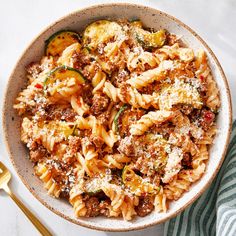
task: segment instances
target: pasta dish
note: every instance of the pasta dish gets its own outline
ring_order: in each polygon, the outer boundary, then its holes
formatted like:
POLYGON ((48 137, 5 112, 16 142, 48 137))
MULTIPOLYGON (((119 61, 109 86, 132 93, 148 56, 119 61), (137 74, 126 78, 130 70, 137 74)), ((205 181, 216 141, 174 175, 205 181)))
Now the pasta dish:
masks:
POLYGON ((220 103, 219 90, 210 70, 206 53, 201 49, 195 51, 183 42, 181 38, 163 29, 156 30, 144 27, 140 20, 121 20, 117 21, 99 20, 88 25, 82 33, 64 29, 52 35, 45 43, 45 53, 40 62, 32 62, 27 67, 27 87, 20 92, 15 102, 14 107, 22 118, 21 139, 29 150, 29 158, 34 166, 35 173, 43 183, 48 193, 54 197, 67 199, 73 207, 76 217, 93 217, 101 215, 108 217, 122 217, 126 220, 131 220, 137 215, 143 217, 154 211, 167 212, 169 202, 179 199, 186 190, 204 174, 209 156, 209 148, 217 131, 216 126, 216 118, 220 103))

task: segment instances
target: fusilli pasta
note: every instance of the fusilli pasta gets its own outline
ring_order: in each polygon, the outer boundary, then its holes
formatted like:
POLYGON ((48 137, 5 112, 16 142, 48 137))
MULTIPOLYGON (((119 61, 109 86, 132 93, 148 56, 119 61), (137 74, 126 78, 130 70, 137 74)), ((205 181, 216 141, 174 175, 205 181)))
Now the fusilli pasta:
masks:
POLYGON ((147 108, 153 105, 154 107, 157 106, 157 96, 155 93, 152 95, 144 94, 140 94, 136 89, 128 88, 127 91, 128 89, 127 97, 124 97, 120 88, 117 88, 113 86, 110 82, 105 82, 104 88, 103 91, 108 97, 112 99, 112 101, 116 102, 120 100, 120 101, 129 103, 131 105, 136 108, 142 107, 143 108, 147 108))
POLYGON ((130 133, 133 135, 141 135, 151 127, 152 125, 156 124, 160 124, 172 118, 173 117, 175 113, 170 111, 157 111, 153 112, 150 112, 142 116, 140 120, 138 120, 136 124, 131 125, 130 133))
POLYGON ((36 167, 35 165, 35 169, 36 173, 39 177, 44 183, 45 190, 46 188, 49 194, 57 198, 59 197, 61 191, 60 187, 55 181, 52 177, 52 175, 49 169, 48 169, 44 163, 38 163, 36 167))

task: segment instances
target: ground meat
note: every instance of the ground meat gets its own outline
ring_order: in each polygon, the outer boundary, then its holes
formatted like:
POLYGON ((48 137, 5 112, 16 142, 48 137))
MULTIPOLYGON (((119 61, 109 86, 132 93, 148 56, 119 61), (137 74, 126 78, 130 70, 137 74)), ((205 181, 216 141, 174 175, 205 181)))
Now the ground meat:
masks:
POLYGON ((193 110, 190 114, 189 116, 191 123, 197 122, 197 124, 201 116, 201 110, 197 109, 193 109, 193 110))
POLYGON ((129 90, 131 86, 125 83, 121 83, 123 84, 120 84, 120 93, 124 100, 126 101, 123 101, 128 103, 129 102, 131 98, 130 95, 129 90))
POLYGON ((72 56, 73 67, 76 69, 81 69, 86 65, 87 65, 91 62, 91 58, 88 54, 87 56, 84 52, 75 52, 72 56))
MULTIPOLYGON (((48 167, 50 169, 51 175, 53 179, 56 183, 60 185, 60 187, 67 188, 69 185, 71 181, 72 176, 74 176, 74 175, 72 167, 67 164, 68 163, 61 162, 58 160, 51 160, 51 163, 47 163, 49 164, 48 167)), ((74 179, 74 177, 72 178, 74 179)), ((72 181, 74 182, 74 180, 72 181)))
POLYGON ((178 39, 176 35, 172 34, 167 34, 166 40, 166 44, 170 46, 174 45, 177 41, 178 43, 178 39))
POLYGON ((215 119, 215 115, 212 111, 205 109, 203 109, 201 113, 200 123, 202 127, 205 131, 208 130, 208 129, 213 123, 215 119))
POLYGON ((109 102, 109 98, 106 96, 102 94, 98 93, 97 93, 93 96, 92 101, 91 111, 92 111, 94 115, 98 115, 102 113, 104 111, 105 111, 108 106, 109 102))
POLYGON ((99 200, 95 197, 90 197, 89 199, 85 201, 85 204, 87 209, 86 216, 89 217, 94 217, 99 215, 100 213, 99 200))
POLYGON ((65 179, 63 179, 64 181, 60 183, 61 187, 61 190, 60 197, 67 198, 69 198, 69 194, 71 190, 72 187, 74 186, 75 182, 76 179, 75 174, 73 171, 69 170, 64 172, 65 174, 63 178, 65 179))
POLYGON ((188 167, 188 168, 192 166, 191 162, 192 164, 192 160, 191 157, 189 153, 184 153, 183 155, 182 164, 183 166, 188 167))
POLYGON ((121 70, 123 71, 119 71, 116 75, 115 77, 114 75, 114 86, 119 87, 120 85, 121 84, 127 80, 129 79, 129 73, 125 70, 121 70))
POLYGON ((118 148, 118 151, 128 156, 134 156, 135 154, 135 149, 134 144, 131 137, 129 136, 121 140, 118 148))
POLYGON ((188 105, 181 105, 177 108, 181 109, 179 110, 186 115, 188 115, 192 112, 194 108, 192 106, 188 105))
POLYGON ((174 132, 175 127, 172 124, 172 123, 167 122, 167 123, 159 125, 155 125, 150 128, 150 133, 156 133, 162 135, 164 135, 162 136, 166 139, 169 139, 170 134, 173 132, 174 132))
POLYGON ((83 75, 86 79, 91 81, 94 76, 95 76, 96 72, 100 71, 101 69, 98 63, 94 62, 92 57, 91 59, 90 57, 90 61, 93 63, 89 63, 90 65, 88 66, 84 66, 82 70, 81 70, 83 75), (93 73, 91 73, 91 66, 93 67, 93 73))
POLYGON ((140 199, 139 204, 135 209, 138 215, 139 216, 143 217, 149 214, 153 211, 154 207, 152 199, 150 197, 146 196, 146 197, 140 199))
POLYGON ((37 78, 38 75, 40 75, 38 74, 42 72, 42 70, 39 63, 33 62, 31 62, 27 67, 26 69, 28 73, 29 74, 33 76, 35 78, 37 78))
POLYGON ((92 85, 88 84, 86 84, 85 86, 84 84, 81 95, 83 99, 84 102, 90 106, 91 106, 93 101, 92 100, 93 96, 92 92, 93 88, 92 85))
POLYGON ((55 181, 57 184, 62 185, 65 181, 65 180, 69 178, 65 175, 65 173, 60 169, 61 170, 54 168, 51 169, 51 170, 53 181, 55 181))
POLYGON ((110 111, 108 111, 101 113, 98 117, 97 115, 97 119, 101 125, 102 124, 104 127, 108 126, 109 122, 110 115, 110 111))
POLYGON ((78 152, 79 149, 81 145, 81 139, 79 137, 73 136, 71 138, 70 136, 69 142, 69 146, 71 153, 72 154, 76 154, 74 153, 78 152))
POLYGON ((200 85, 197 89, 201 96, 204 97, 206 96, 207 89, 207 85, 206 78, 202 75, 200 75, 199 78, 201 83, 200 84, 200 85))
POLYGON ((76 161, 77 163, 77 159, 76 155, 71 155, 71 153, 68 153, 64 154, 63 158, 63 162, 68 166, 72 166, 76 161))
POLYGON ((34 151, 35 150, 38 148, 38 143, 34 140, 30 140, 32 141, 28 142, 27 146, 29 149, 34 151))
MULTIPOLYGON (((123 68, 122 64, 124 61, 123 60, 119 60, 117 64, 113 62, 109 61, 107 61, 107 65, 109 69, 109 70, 111 73, 119 69, 119 68, 123 68)), ((105 58, 104 59, 105 61, 105 58)))
MULTIPOLYGON (((147 153, 145 156, 145 154, 143 155, 138 157, 134 165, 135 170, 139 171, 140 173, 145 175, 149 177, 150 177, 156 174, 155 168, 154 167, 154 163, 156 159, 157 158, 147 157, 147 153)), ((157 156, 157 154, 154 155, 157 156)), ((149 156, 149 153, 148 154, 149 156)))
POLYGON ((63 188, 60 193, 60 197, 63 198, 64 198, 68 199, 69 197, 69 189, 67 188, 63 188))
POLYGON ((91 129, 87 129, 85 130, 80 130, 80 131, 79 133, 80 137, 90 137, 92 134, 92 130, 91 129))
POLYGON ((99 205, 100 211, 101 214, 105 216, 109 217, 109 207, 111 203, 112 202, 108 199, 104 200, 102 200, 99 205))
POLYGON ((44 147, 40 145, 40 146, 37 147, 37 149, 31 150, 30 153, 30 157, 31 161, 36 162, 37 162, 42 159, 47 155, 47 151, 44 147))
POLYGON ((152 92, 156 92, 160 90, 161 86, 159 83, 154 82, 154 83, 149 84, 141 89, 140 92, 146 94, 150 94, 150 95, 154 93, 152 92))
POLYGON ((68 108, 64 110, 63 111, 61 118, 61 119, 66 121, 69 122, 73 122, 75 120, 75 116, 77 115, 75 111, 74 113, 74 110, 70 108, 68 108))
POLYGON ((122 186, 121 185, 123 184, 122 177, 122 171, 124 170, 116 169, 112 169, 110 174, 111 178, 111 179, 110 183, 118 185, 122 186))

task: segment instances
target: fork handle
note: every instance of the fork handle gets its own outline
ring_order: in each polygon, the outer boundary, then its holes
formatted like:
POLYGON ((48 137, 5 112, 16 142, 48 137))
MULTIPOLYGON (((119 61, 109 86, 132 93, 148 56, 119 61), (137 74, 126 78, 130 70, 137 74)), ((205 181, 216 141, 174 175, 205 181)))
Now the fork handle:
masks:
POLYGON ((24 213, 32 223, 37 229, 40 233, 41 235, 46 236, 52 236, 52 235, 48 230, 36 217, 19 199, 18 198, 10 189, 7 184, 6 186, 5 184, 4 189, 12 199, 24 213))

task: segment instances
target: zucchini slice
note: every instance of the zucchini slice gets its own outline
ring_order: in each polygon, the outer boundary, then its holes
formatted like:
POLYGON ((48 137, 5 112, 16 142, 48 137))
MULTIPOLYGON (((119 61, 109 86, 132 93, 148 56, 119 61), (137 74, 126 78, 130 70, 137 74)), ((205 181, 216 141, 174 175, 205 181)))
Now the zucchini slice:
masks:
POLYGON ((196 109, 201 109, 203 104, 201 97, 198 90, 193 86, 188 83, 182 82, 184 81, 175 82, 175 84, 172 84, 168 87, 163 88, 159 96, 159 106, 161 110, 172 110, 175 105, 181 104, 185 104, 191 106, 196 109))
POLYGON ((93 196, 101 192, 102 192, 101 186, 102 182, 102 180, 98 178, 93 178, 93 179, 86 181, 85 186, 85 193, 86 193, 91 196, 93 196))
POLYGON ((66 66, 61 66, 52 70, 44 81, 44 89, 48 88, 46 87, 50 85, 51 85, 57 81, 61 81, 60 82, 71 78, 75 78, 78 84, 83 84, 85 83, 85 79, 80 71, 70 67, 66 66))
POLYGON ((123 31, 121 26, 117 23, 112 21, 104 20, 99 20, 97 21, 96 21, 87 26, 84 32, 83 37, 83 43, 92 50, 96 50, 97 46, 101 43, 105 43, 109 41, 109 40, 113 38, 117 38, 119 34, 120 35, 123 34, 123 31))
POLYGON ((130 125, 136 121, 138 119, 144 114, 144 111, 142 110, 131 110, 127 105, 123 105, 117 113, 114 119, 115 129, 120 135, 122 137, 123 137, 129 133, 130 125))
POLYGON ((64 50, 66 48, 72 44, 80 42, 79 41, 79 35, 75 32, 73 31, 64 30, 57 32, 50 37, 45 42, 45 55, 47 56, 51 56, 55 57, 56 56, 60 56, 64 50))
POLYGON ((131 26, 134 27, 142 28, 143 26, 142 22, 138 19, 133 19, 135 20, 131 20, 130 23, 131 26))
POLYGON ((152 33, 145 30, 139 27, 135 27, 135 32, 137 41, 144 47, 147 48, 158 48, 163 46, 166 40, 166 31, 162 29, 156 32, 152 33))
POLYGON ((130 166, 125 166, 122 173, 122 180, 125 186, 126 187, 134 194, 138 196, 142 196, 141 195, 146 193, 149 194, 155 194, 159 191, 159 187, 155 186, 150 183, 146 182, 131 169, 130 166))

